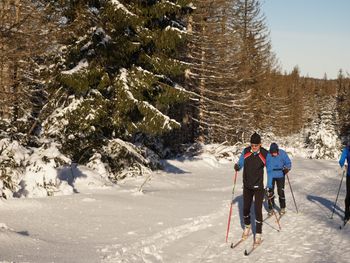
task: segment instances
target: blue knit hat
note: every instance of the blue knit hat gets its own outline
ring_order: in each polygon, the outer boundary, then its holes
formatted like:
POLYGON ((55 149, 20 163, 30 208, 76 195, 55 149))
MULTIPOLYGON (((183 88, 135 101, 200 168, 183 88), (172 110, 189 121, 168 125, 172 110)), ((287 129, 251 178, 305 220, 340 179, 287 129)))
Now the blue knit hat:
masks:
POLYGON ((271 143, 269 151, 271 152, 269 153, 277 153, 279 150, 279 148, 277 144, 275 143, 271 143))

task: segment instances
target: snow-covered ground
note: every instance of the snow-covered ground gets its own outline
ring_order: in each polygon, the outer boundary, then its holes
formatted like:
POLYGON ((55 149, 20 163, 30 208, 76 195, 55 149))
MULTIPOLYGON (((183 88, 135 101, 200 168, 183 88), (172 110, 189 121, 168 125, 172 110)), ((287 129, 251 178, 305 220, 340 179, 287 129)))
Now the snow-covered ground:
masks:
POLYGON ((290 178, 299 210, 297 215, 290 190, 286 185, 287 213, 281 220, 282 231, 278 232, 274 218, 267 219, 263 226, 263 243, 254 253, 247 257, 243 255, 244 249, 250 247, 253 240, 253 236, 235 249, 230 249, 230 243, 239 239, 242 231, 242 178, 239 172, 235 194, 229 242, 225 244, 225 239, 233 179, 233 164, 226 161, 218 162, 209 155, 191 159, 166 160, 167 170, 153 173, 150 181, 145 184, 142 193, 138 191, 146 177, 128 178, 115 186, 95 184, 91 187, 83 187, 74 181, 69 182, 79 194, 39 198, 23 198, 0 201, 0 262, 82 262, 238 262, 349 262, 350 254, 350 225, 341 230, 338 229, 343 213, 343 205, 345 194, 345 183, 341 190, 333 219, 330 219, 341 177, 336 161, 313 160, 294 157, 290 178))

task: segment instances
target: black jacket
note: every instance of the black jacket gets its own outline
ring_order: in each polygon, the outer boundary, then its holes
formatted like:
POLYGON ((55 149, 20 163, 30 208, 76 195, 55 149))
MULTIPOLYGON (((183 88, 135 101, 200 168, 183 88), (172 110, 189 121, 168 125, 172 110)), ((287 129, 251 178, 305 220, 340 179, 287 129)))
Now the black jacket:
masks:
POLYGON ((259 153, 253 153, 250 146, 245 148, 240 159, 244 158, 243 173, 243 186, 249 189, 263 189, 264 187, 263 181, 264 177, 264 167, 266 163, 266 159, 268 152, 265 148, 261 147, 259 153))

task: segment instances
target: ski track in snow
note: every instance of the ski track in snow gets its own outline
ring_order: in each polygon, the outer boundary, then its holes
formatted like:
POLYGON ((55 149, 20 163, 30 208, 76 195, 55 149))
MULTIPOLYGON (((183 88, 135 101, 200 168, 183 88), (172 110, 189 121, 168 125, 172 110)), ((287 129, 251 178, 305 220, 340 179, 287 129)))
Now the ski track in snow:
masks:
MULTIPOLYGON (((305 262, 349 262, 345 259, 350 257, 350 249, 347 249, 349 240, 345 229, 339 231, 338 226, 340 221, 336 214, 333 220, 329 219, 331 210, 327 203, 334 201, 336 188, 334 186, 327 188, 330 179, 335 181, 334 170, 330 170, 329 163, 325 164, 321 161, 312 162, 307 160, 297 159, 296 162, 311 162, 310 170, 296 168, 289 176, 296 198, 299 211, 297 214, 293 201, 287 179, 286 183, 287 213, 281 220, 282 231, 278 232, 274 218, 269 218, 263 227, 264 244, 248 257, 243 256, 243 250, 252 246, 253 236, 233 250, 229 248, 229 243, 238 240, 242 230, 239 224, 239 217, 233 214, 231 224, 230 239, 227 244, 222 241, 227 220, 228 209, 227 200, 223 204, 221 209, 210 214, 194 218, 192 222, 163 230, 145 239, 126 246, 122 244, 108 246, 103 249, 103 262, 107 263, 118 262, 231 262, 236 259, 242 262, 286 262, 291 261, 300 263, 305 262), (220 233, 213 229, 210 236, 204 235, 205 239, 198 239, 189 237, 196 235, 198 231, 207 231, 215 224, 220 226, 220 233), (193 247, 185 249, 176 243, 186 243, 193 247), (173 246, 183 251, 178 253, 171 252, 173 246), (326 192, 327 196, 319 197, 326 192), (177 256, 171 259, 171 254, 177 256), (190 239, 197 240, 197 244, 190 239)), ((211 192, 229 191, 230 187, 223 186, 205 189, 204 191, 211 192)), ((233 210, 237 212, 237 204, 235 204, 233 210)), ((337 204, 342 207, 343 199, 337 204)), ((241 195, 241 191, 238 190, 237 196, 241 195)))
POLYGON ((136 242, 132 244, 127 248, 122 244, 106 247, 100 250, 103 254, 110 254, 115 250, 114 255, 104 256, 102 262, 106 263, 123 262, 164 262, 162 255, 162 249, 183 238, 194 233, 194 232, 203 230, 212 227, 214 222, 218 219, 222 218, 227 213, 227 202, 224 203, 221 209, 211 214, 194 218, 188 218, 191 222, 174 227, 168 228, 142 240, 136 242))
MULTIPOLYGON (((231 197, 233 171, 232 164, 222 164, 214 163, 210 160, 180 161, 167 161, 169 166, 168 172, 156 172, 145 186, 142 193, 135 191, 145 178, 130 178, 113 189, 86 194, 79 194, 64 198, 12 200, 7 203, 0 203, 2 218, 0 224, 0 240, 3 244, 0 256, 0 262, 67 262, 67 258, 78 263, 100 262, 107 263, 156 263, 160 262, 169 263, 265 262, 263 263, 286 262, 310 263, 308 262, 341 263, 349 262, 350 254, 350 225, 346 226, 343 230, 339 230, 343 213, 345 190, 345 180, 340 192, 333 219, 330 219, 341 176, 336 174, 337 162, 293 158, 293 168, 289 175, 299 212, 297 215, 287 179, 285 188, 286 192, 287 212, 280 221, 282 229, 278 232, 274 217, 268 218, 263 225, 263 244, 247 257, 243 255, 244 250, 252 247, 253 235, 235 249, 230 248, 231 242, 235 242, 240 238, 242 231, 242 172, 238 175, 234 198, 234 202, 228 243, 224 243, 231 197), (50 254, 55 247, 55 258, 50 254), (57 228, 60 232, 51 234, 57 228), (27 229, 27 233, 17 229, 27 229), (48 216, 55 212, 57 216, 48 216), (40 248, 40 253, 34 249, 40 248)), ((252 222, 256 216, 252 210, 252 222)), ((267 212, 263 210, 265 218, 267 212)))

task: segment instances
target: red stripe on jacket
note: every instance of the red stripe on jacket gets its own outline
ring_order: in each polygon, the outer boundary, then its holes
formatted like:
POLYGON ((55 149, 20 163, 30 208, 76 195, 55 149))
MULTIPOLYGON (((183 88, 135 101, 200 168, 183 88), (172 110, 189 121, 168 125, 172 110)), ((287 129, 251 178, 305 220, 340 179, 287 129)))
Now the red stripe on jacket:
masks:
POLYGON ((252 152, 248 152, 244 155, 244 159, 245 159, 252 155, 252 152))
POLYGON ((265 166, 266 164, 266 159, 260 151, 259 156, 261 160, 264 164, 265 166))

